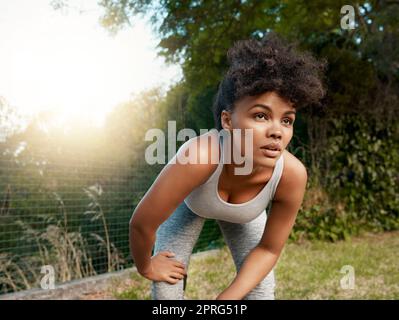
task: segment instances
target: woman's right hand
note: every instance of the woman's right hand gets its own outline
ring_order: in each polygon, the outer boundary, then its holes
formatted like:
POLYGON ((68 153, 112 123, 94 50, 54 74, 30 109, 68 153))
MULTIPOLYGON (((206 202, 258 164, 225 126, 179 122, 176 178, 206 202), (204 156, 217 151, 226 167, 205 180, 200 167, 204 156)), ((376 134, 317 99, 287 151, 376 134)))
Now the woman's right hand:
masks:
POLYGON ((162 251, 151 257, 150 265, 147 271, 142 273, 143 276, 148 279, 154 281, 160 281, 167 282, 171 284, 176 284, 178 281, 183 279, 187 274, 185 267, 183 263, 174 259, 170 259, 176 255, 172 252, 168 251, 162 251))

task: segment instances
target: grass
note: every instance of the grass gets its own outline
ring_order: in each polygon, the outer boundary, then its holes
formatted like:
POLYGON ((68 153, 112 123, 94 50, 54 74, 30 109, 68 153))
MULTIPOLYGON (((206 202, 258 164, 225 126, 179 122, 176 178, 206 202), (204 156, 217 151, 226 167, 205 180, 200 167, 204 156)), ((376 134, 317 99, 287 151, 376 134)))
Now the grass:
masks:
MULTIPOLYGON (((376 234, 369 234, 349 240, 332 243, 313 241, 306 241, 300 244, 296 243, 288 243, 285 247, 281 256, 275 268, 276 282, 276 299, 399 299, 399 231, 376 234), (346 264, 354 268, 354 289, 345 289, 341 287, 341 279, 347 274, 339 272, 346 264)), ((192 258, 189 266, 186 293, 186 299, 213 299, 235 278, 235 271, 229 249, 225 246, 211 255, 192 258)), ((150 299, 151 282, 136 274, 134 274, 130 280, 122 284, 115 285, 112 289, 112 296, 117 299, 150 299)))

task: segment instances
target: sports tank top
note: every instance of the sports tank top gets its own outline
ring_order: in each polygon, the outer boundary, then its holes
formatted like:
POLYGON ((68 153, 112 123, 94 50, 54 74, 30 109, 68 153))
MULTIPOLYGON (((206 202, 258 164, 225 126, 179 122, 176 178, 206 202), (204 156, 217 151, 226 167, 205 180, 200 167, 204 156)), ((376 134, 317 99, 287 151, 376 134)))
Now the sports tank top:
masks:
MULTIPOLYGON (((266 214, 266 209, 273 198, 282 174, 284 164, 283 153, 277 160, 271 177, 262 190, 253 198, 245 203, 235 204, 229 203, 220 198, 218 187, 219 178, 223 168, 224 162, 224 154, 222 145, 220 143, 221 149, 221 157, 217 168, 206 182, 194 189, 184 200, 189 209, 198 215, 205 218, 221 220, 234 223, 246 223, 251 221, 256 218, 261 214, 266 214)), ((223 141, 222 136, 219 136, 219 143, 223 141)))

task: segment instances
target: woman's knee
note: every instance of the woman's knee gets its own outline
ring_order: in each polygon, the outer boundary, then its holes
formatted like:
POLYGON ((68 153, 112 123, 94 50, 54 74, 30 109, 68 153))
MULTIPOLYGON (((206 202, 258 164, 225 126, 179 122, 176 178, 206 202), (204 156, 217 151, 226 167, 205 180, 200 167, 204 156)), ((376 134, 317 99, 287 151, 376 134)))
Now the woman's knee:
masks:
POLYGON ((273 269, 259 284, 244 297, 244 300, 274 300, 275 298, 275 281, 273 269))
POLYGON ((151 296, 152 300, 184 300, 184 295, 183 280, 182 280, 175 284, 170 284, 167 282, 152 282, 151 292, 151 296))
POLYGON ((245 296, 243 300, 275 300, 275 296, 274 289, 268 288, 260 290, 253 290, 245 296))

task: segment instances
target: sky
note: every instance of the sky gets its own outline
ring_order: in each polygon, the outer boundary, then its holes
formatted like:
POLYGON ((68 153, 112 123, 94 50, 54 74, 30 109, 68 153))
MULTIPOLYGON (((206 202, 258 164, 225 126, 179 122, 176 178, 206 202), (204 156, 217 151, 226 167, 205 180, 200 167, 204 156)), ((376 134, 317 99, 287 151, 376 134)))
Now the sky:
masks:
POLYGON ((176 65, 167 66, 162 58, 156 56, 156 46, 159 40, 151 31, 150 25, 137 17, 133 27, 124 29, 113 36, 100 25, 99 21, 104 9, 98 5, 96 0, 68 0, 72 8, 68 10, 54 10, 50 0, 0 0, 0 95, 14 108, 23 115, 31 116, 45 110, 52 110, 64 118, 73 117, 86 117, 101 126, 108 112, 118 104, 127 100, 133 94, 157 85, 167 86, 181 79, 181 67, 176 65))

